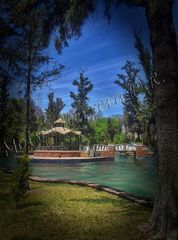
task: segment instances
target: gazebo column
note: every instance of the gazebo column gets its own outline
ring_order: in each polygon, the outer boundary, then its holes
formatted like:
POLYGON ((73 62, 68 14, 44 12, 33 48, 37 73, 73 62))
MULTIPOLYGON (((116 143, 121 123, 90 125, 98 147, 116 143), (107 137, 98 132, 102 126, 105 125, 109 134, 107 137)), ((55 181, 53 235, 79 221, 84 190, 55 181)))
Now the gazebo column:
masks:
POLYGON ((57 135, 57 146, 59 146, 59 135, 57 135))
POLYGON ((81 135, 77 136, 79 137, 79 148, 81 144, 81 135))
POLYGON ((80 142, 80 136, 78 136, 77 139, 78 140, 77 143, 78 143, 77 150, 79 150, 80 142))
POLYGON ((39 146, 41 149, 42 141, 42 136, 40 134, 39 141, 39 146))
POLYGON ((71 140, 71 135, 69 135, 70 141, 70 149, 71 151, 71 146, 72 140, 71 142, 72 138, 71 140))
POLYGON ((55 139, 55 135, 52 135, 52 144, 54 147, 56 143, 55 139))

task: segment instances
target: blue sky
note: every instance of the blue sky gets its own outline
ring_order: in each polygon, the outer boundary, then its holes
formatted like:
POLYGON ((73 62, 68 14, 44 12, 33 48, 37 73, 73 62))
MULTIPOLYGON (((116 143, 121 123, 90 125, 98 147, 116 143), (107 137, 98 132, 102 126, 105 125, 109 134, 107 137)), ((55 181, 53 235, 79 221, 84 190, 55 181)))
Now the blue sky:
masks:
MULTIPOLYGON (((71 107, 70 91, 76 91, 72 84, 73 80, 78 78, 80 70, 84 70, 85 74, 94 85, 93 89, 89 96, 89 104, 92 106, 104 100, 105 101, 112 96, 117 95, 123 91, 114 82, 117 78, 117 74, 121 72, 121 68, 127 60, 138 62, 136 49, 134 47, 134 30, 140 30, 145 43, 149 46, 148 38, 149 39, 147 24, 144 11, 142 8, 129 8, 124 5, 121 6, 112 12, 112 17, 110 25, 107 20, 103 15, 103 10, 99 9, 89 18, 86 21, 82 28, 82 36, 78 39, 73 39, 69 42, 69 46, 63 49, 62 54, 58 54, 54 48, 53 39, 51 41, 47 53, 57 62, 65 65, 63 76, 50 85, 54 90, 55 97, 61 97, 66 105, 63 112, 67 112, 71 107)), ((39 103, 44 110, 47 106, 48 99, 47 96, 50 91, 46 86, 41 89, 37 89, 33 94, 33 98, 37 104, 39 103), (39 97, 42 101, 38 101, 39 97)), ((116 114, 122 114, 123 107, 121 103, 112 105, 110 109, 106 109, 101 113, 105 116, 108 116, 116 114)))

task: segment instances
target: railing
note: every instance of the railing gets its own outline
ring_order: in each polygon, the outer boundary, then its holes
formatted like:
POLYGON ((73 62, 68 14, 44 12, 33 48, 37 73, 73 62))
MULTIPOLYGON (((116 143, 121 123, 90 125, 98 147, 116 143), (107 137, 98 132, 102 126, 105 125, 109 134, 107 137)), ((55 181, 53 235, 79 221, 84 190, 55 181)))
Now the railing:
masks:
POLYGON ((108 150, 108 145, 98 144, 94 144, 96 145, 88 146, 90 145, 83 146, 82 145, 81 150, 88 151, 103 151, 108 150))
MULTIPOLYGON (((115 148, 115 151, 120 152, 135 151, 136 151, 136 149, 135 145, 131 144, 117 144, 112 146, 116 147, 115 148)), ((98 144, 96 144, 92 146, 86 145, 88 146, 84 146, 80 149, 83 150, 88 151, 92 150, 99 151, 104 151, 109 149, 108 145, 98 144)))
MULTIPOLYGON (((89 151, 105 151, 109 149, 108 145, 100 144, 96 144, 91 146, 90 145, 80 146, 80 150, 89 151)), ((68 146, 64 146, 61 145, 57 146, 38 146, 37 150, 69 150, 78 150, 77 146, 71 146, 71 148, 68 146)), ((115 151, 119 152, 123 152, 136 151, 136 146, 132 144, 117 144, 112 146, 116 147, 115 148, 115 151)))
POLYGON ((78 150, 78 148, 74 146, 71 147, 71 148, 68 146, 64 146, 60 145, 62 146, 39 146, 38 145, 37 150, 50 150, 54 151, 57 150, 55 151, 60 150, 62 151, 63 150, 78 150))
POLYGON ((136 146, 132 144, 119 144, 115 145, 115 150, 118 152, 123 152, 136 151, 136 146))

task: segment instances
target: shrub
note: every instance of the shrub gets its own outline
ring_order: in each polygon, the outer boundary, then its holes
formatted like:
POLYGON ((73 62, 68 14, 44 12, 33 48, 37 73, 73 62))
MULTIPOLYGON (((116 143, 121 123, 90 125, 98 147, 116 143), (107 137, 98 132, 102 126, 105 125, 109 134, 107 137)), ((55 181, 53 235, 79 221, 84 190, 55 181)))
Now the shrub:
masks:
POLYGON ((28 178, 31 173, 31 171, 29 169, 29 160, 28 156, 22 156, 18 158, 18 168, 14 171, 13 176, 14 181, 13 188, 13 192, 15 197, 16 205, 17 206, 18 206, 20 198, 26 193, 29 188, 28 178))
POLYGON ((126 135, 122 133, 119 133, 115 135, 114 138, 114 144, 119 144, 126 143, 127 142, 126 135))

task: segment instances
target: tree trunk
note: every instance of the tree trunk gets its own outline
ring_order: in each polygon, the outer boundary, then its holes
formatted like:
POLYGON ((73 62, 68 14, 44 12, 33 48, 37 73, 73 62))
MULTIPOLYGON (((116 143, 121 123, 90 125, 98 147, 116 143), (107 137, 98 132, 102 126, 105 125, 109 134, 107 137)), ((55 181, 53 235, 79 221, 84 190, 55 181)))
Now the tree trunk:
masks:
POLYGON ((150 222, 152 226, 158 234, 153 238, 156 239, 178 240, 178 57, 176 39, 175 29, 173 25, 172 10, 173 1, 171 0, 158 1, 154 0, 146 1, 146 11, 150 32, 150 38, 152 49, 154 66, 157 77, 156 81, 154 82, 154 101, 158 142, 158 160, 159 162, 158 167, 159 185, 158 194, 156 198, 150 222))
POLYGON ((29 80, 27 80, 26 89, 26 128, 25 133, 26 145, 25 153, 28 157, 29 149, 29 117, 30 101, 30 84, 29 80))
POLYGON ((28 157, 29 149, 29 120, 30 114, 29 116, 30 112, 30 94, 31 86, 30 88, 31 82, 31 67, 30 62, 31 54, 31 50, 29 56, 28 73, 26 81, 26 129, 25 134, 26 144, 25 153, 28 157))
POLYGON ((31 27, 30 25, 29 39, 28 46, 29 44, 28 55, 28 69, 26 81, 26 129, 25 133, 26 145, 25 153, 28 157, 29 149, 29 120, 30 114, 29 116, 30 110, 30 101, 31 95, 30 97, 31 91, 31 75, 32 67, 31 63, 32 53, 32 38, 31 27))

